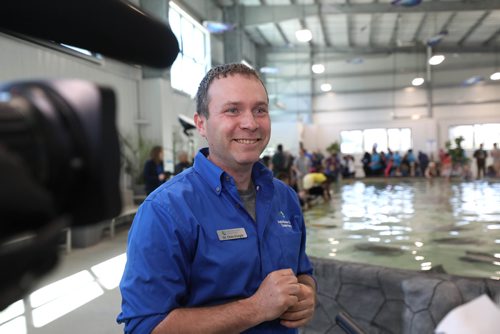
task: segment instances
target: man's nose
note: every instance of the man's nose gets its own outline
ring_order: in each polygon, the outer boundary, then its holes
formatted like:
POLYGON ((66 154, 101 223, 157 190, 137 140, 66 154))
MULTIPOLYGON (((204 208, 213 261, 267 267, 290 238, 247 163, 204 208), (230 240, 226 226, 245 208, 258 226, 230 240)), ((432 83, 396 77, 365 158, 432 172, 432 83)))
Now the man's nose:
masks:
POLYGON ((247 129, 254 130, 258 128, 259 126, 258 122, 256 121, 254 113, 250 110, 249 111, 245 111, 241 116, 240 123, 241 128, 245 128, 247 129))

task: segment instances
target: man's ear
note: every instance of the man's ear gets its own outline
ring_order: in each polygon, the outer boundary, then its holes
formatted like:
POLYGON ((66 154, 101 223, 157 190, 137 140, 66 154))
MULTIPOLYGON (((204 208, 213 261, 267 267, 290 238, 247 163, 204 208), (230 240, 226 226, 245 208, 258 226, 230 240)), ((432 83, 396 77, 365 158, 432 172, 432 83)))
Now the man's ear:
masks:
POLYGON ((194 121, 197 129, 199 133, 202 137, 206 137, 206 132, 205 127, 206 123, 206 119, 205 117, 200 115, 197 113, 195 113, 194 117, 194 121))

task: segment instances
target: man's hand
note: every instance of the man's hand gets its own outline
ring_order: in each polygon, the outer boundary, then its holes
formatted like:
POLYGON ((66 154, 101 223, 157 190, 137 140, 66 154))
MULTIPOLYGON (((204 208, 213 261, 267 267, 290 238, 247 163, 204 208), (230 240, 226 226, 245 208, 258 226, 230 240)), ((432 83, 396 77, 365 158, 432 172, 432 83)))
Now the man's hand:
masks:
POLYGON ((299 300, 298 296, 302 295, 300 285, 297 278, 291 269, 282 269, 270 273, 264 280, 252 298, 258 311, 261 314, 263 321, 269 321, 277 318, 291 307, 297 304, 299 300))
POLYGON ((302 326, 306 324, 312 317, 314 313, 316 301, 315 289, 312 286, 300 283, 299 282, 300 290, 298 296, 298 303, 297 303, 291 307, 284 313, 280 317, 282 325, 289 328, 297 328, 302 326))

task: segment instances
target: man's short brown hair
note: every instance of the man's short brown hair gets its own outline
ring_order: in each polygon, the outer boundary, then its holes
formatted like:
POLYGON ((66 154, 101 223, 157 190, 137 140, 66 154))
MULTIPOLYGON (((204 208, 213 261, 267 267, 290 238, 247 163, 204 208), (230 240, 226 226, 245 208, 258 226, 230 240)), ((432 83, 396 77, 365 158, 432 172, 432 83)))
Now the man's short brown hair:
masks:
POLYGON ((222 77, 226 77, 237 74, 255 78, 260 81, 263 86, 267 97, 267 91, 264 84, 261 79, 258 73, 253 69, 243 64, 237 63, 231 63, 217 66, 211 69, 205 76, 200 83, 198 89, 196 96, 196 111, 198 115, 207 117, 208 119, 209 115, 208 106, 210 101, 209 100, 208 91, 210 86, 214 79, 217 79, 222 77))

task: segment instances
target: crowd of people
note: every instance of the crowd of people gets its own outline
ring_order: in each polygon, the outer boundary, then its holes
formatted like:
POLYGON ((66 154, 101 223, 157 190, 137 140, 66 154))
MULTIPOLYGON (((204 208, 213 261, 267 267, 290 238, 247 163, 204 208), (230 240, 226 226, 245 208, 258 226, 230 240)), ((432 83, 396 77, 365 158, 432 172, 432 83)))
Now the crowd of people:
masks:
MULTIPOLYGON (((322 197, 326 202, 330 197, 330 184, 341 179, 355 178, 355 159, 353 155, 347 154, 342 155, 333 149, 325 157, 321 151, 307 151, 302 145, 296 157, 283 149, 283 145, 279 143, 273 156, 265 156, 260 160, 273 171, 274 176, 284 181, 298 192, 302 203, 306 208, 313 198, 322 197)), ((473 160, 466 156, 465 149, 451 150, 440 149, 437 158, 420 150, 415 154, 412 148, 403 153, 389 149, 387 153, 383 151, 379 152, 375 143, 371 152, 365 152, 360 160, 365 177, 423 177, 427 178, 442 177, 448 178, 458 177, 464 180, 473 180, 471 164, 473 160)), ((476 179, 481 179, 485 177, 500 177, 500 150, 495 142, 492 150, 488 153, 484 148, 483 144, 473 152, 472 157, 476 161, 477 169, 476 179), (491 164, 487 165, 488 157, 491 157, 491 164)))
POLYGON ((346 155, 341 159, 339 153, 331 150, 326 158, 320 151, 309 152, 303 147, 299 148, 299 153, 297 157, 288 152, 283 150, 283 145, 279 143, 273 156, 264 156, 261 160, 262 163, 272 170, 274 176, 288 184, 298 193, 301 204, 303 208, 307 208, 318 199, 322 199, 327 202, 331 197, 330 188, 330 183, 338 181, 340 177, 345 178, 354 178, 355 172, 354 161, 354 157, 350 155, 346 155))
POLYGON ((164 156, 163 147, 159 146, 154 146, 150 152, 150 158, 145 163, 143 169, 143 176, 146 195, 148 195, 162 184, 169 180, 171 176, 179 174, 184 170, 190 167, 193 163, 189 160, 187 152, 181 151, 177 157, 177 162, 174 167, 174 172, 166 171, 164 167, 164 156))
MULTIPOLYGON (((302 146, 297 157, 283 149, 283 144, 278 144, 274 155, 262 157, 261 162, 272 170, 274 176, 284 181, 298 191, 303 201, 308 197, 323 196, 325 200, 329 198, 329 186, 332 182, 336 182, 340 179, 350 179, 355 177, 355 159, 353 155, 347 154, 342 155, 338 152, 332 150, 326 158, 320 150, 309 152, 302 146), (306 188, 304 184, 304 178, 317 180, 317 182, 306 182, 306 188)), ((437 159, 420 150, 416 155, 412 148, 403 154, 389 148, 387 154, 383 151, 378 152, 376 143, 370 152, 365 152, 360 161, 362 166, 365 177, 424 177, 428 178, 439 177, 459 177, 465 180, 473 180, 471 161, 466 155, 465 150, 461 150, 458 158, 452 156, 448 150, 440 149, 437 159)), ((178 174, 192 165, 186 152, 179 152, 173 173, 164 170, 163 163, 163 149, 159 146, 155 146, 151 151, 151 157, 144 166, 144 178, 147 195, 172 176, 178 174)), ((495 142, 490 152, 486 151, 483 144, 473 152, 472 157, 476 162, 477 179, 500 177, 500 149, 495 142), (491 163, 487 165, 488 157, 491 157, 491 163)))

